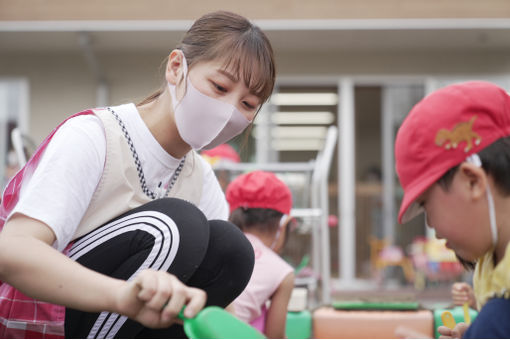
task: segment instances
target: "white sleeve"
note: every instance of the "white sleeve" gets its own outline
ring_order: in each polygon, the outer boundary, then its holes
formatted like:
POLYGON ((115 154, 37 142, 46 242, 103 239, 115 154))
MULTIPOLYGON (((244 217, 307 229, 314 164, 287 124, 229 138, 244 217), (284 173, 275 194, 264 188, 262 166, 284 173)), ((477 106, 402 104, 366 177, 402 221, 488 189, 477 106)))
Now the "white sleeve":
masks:
POLYGON ((202 196, 200 202, 199 207, 206 216, 208 220, 214 219, 227 220, 229 215, 229 209, 227 201, 215 174, 210 164, 201 156, 198 157, 201 159, 204 172, 204 176, 202 196))
POLYGON ((103 126, 98 117, 91 115, 75 117, 69 120, 58 129, 48 145, 32 177, 24 184, 20 194, 20 199, 10 216, 16 213, 20 213, 43 222, 51 228, 57 238, 52 247, 62 251, 71 240, 80 222, 88 207, 97 185, 102 175, 106 154, 106 139, 103 126))

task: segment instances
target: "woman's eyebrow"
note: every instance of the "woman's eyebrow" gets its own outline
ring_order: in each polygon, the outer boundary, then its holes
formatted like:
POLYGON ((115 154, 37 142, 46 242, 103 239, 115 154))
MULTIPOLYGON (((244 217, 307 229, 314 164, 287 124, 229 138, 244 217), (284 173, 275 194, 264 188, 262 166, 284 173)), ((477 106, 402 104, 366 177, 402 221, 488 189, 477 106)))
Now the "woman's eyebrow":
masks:
MULTIPOLYGON (((235 76, 231 73, 227 71, 224 69, 217 69, 217 72, 225 76, 231 80, 232 82, 237 83, 239 80, 239 78, 235 76)), ((262 103, 262 101, 257 93, 251 89, 250 90, 250 94, 255 96, 258 98, 258 102, 257 105, 261 105, 262 103)))
POLYGON ((229 78, 232 82, 238 82, 239 79, 237 78, 232 74, 222 69, 218 69, 217 72, 222 74, 229 78))

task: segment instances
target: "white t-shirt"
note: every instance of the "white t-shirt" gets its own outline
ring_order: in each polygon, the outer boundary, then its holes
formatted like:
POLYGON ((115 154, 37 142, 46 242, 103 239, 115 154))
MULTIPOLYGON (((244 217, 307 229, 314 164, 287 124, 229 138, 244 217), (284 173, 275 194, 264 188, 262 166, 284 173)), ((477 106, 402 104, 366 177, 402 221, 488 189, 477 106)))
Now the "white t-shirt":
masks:
MULTIPOLYGON (((31 179, 21 189, 19 201, 9 216, 20 213, 43 222, 52 229, 56 237, 54 247, 62 251, 70 241, 87 209, 103 172, 106 154, 106 138, 103 126, 99 118, 94 115, 84 115, 70 119, 58 129, 48 145, 31 179)), ((126 126, 140 160, 147 186, 152 191, 156 191, 161 182, 165 186, 172 176, 180 161, 168 154, 156 140, 141 118, 134 104, 126 104, 112 108, 126 126)), ((228 219, 228 204, 210 164, 201 157, 204 171, 203 191, 199 207, 208 219, 228 219)))

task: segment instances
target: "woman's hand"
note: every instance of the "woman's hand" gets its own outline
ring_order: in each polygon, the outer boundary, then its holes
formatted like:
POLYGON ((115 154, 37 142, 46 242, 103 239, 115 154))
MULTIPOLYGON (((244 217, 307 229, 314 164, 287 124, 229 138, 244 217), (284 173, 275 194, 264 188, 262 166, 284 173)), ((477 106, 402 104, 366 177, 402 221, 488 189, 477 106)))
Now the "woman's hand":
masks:
POLYGON ((461 322, 456 324, 456 326, 452 329, 449 328, 445 326, 439 326, 438 328, 438 332, 440 335, 439 339, 455 339, 462 338, 463 335, 469 326, 465 323, 461 322))
POLYGON ((476 299, 474 295, 474 292, 472 288, 469 284, 462 282, 457 282, 452 285, 451 291, 453 303, 456 305, 462 305, 468 301, 470 308, 476 309, 476 299))
POLYGON ((193 317, 204 307, 207 298, 205 292, 199 289, 186 286, 173 275, 166 272, 148 269, 140 272, 132 281, 126 282, 119 291, 118 298, 118 313, 125 315, 149 328, 164 328, 168 327, 174 323, 178 314, 185 304, 184 316, 189 318, 193 317))

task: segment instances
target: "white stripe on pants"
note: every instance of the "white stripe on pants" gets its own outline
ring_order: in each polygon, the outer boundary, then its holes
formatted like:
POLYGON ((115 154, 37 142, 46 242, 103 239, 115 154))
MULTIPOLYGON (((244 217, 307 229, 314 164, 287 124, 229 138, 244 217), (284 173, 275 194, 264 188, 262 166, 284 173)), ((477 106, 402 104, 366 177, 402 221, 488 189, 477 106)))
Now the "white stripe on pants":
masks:
MULTIPOLYGON (((155 239, 154 244, 147 258, 139 268, 132 274, 128 280, 132 279, 142 270, 150 268, 156 270, 162 270, 167 271, 175 258, 179 245, 179 234, 177 226, 170 217, 162 213, 155 211, 144 211, 131 214, 100 227, 78 240, 73 245, 69 253, 69 257, 75 261, 85 254, 101 244, 117 236, 130 231, 141 230, 145 231, 153 235, 155 239)), ((116 334, 128 318, 127 317, 108 312, 101 312, 87 338, 114 338, 116 334)))

